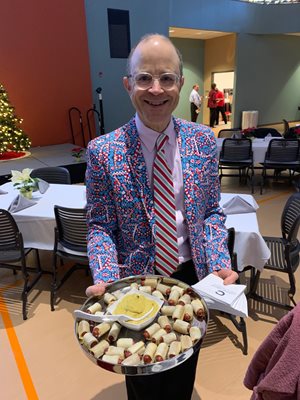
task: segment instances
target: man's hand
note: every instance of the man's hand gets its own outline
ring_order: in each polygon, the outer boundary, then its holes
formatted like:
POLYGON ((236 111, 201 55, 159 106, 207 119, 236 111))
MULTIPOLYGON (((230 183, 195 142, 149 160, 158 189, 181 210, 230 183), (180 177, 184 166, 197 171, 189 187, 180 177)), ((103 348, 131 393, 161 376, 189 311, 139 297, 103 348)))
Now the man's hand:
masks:
POLYGON ((231 284, 235 283, 238 278, 238 273, 230 269, 220 269, 219 271, 215 271, 212 273, 218 276, 222 279, 223 279, 223 283, 226 285, 227 284, 231 284))
POLYGON ((106 289, 107 284, 105 283, 100 283, 98 284, 97 284, 90 286, 86 289, 86 296, 88 297, 95 296, 99 295, 99 296, 104 294, 106 289))

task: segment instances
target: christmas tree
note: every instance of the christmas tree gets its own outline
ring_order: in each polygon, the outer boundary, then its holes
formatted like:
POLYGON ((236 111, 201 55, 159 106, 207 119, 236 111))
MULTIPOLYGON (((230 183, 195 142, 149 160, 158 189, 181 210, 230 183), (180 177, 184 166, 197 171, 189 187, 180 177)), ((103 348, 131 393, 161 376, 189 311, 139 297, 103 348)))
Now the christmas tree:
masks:
POLYGON ((23 121, 17 117, 14 112, 14 107, 11 106, 9 101, 8 96, 2 84, 0 84, 0 156, 5 154, 7 152, 21 152, 31 147, 31 142, 29 138, 19 126, 23 121))

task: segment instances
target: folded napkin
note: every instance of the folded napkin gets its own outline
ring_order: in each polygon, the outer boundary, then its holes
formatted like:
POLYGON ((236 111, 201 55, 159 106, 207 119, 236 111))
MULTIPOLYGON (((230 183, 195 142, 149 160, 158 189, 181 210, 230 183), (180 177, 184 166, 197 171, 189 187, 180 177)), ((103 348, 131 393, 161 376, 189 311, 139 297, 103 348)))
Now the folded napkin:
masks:
POLYGON ((5 194, 9 193, 0 188, 0 195, 5 194))
POLYGON ((19 194, 12 202, 9 207, 8 210, 10 213, 15 213, 22 210, 37 204, 37 202, 33 200, 29 199, 26 198, 19 194))
POLYGON ((236 139, 241 139, 242 138, 242 134, 240 132, 236 132, 232 134, 231 138, 236 139))
POLYGON ((48 189, 50 185, 49 184, 49 183, 41 179, 39 179, 38 184, 38 188, 41 194, 44 194, 48 189))
POLYGON ((234 214, 249 213, 256 212, 259 206, 258 205, 254 199, 254 203, 253 205, 248 202, 244 199, 238 195, 236 195, 231 199, 223 205, 223 210, 226 215, 234 214))
POLYGON ((244 292, 247 285, 235 284, 224 285, 223 280, 219 277, 213 274, 210 274, 196 284, 192 286, 194 290, 202 296, 207 304, 208 308, 212 309, 216 309, 222 311, 235 315, 246 317, 248 316, 248 311, 247 300, 244 292))
POLYGON ((270 141, 269 140, 273 139, 273 137, 271 133, 269 133, 265 136, 264 140, 266 141, 270 141))

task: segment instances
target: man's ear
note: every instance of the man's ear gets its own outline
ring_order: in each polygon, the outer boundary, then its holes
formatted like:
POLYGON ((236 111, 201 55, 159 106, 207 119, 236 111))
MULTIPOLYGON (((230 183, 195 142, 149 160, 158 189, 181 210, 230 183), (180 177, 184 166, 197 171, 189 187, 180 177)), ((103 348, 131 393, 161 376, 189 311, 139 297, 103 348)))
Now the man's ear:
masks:
POLYGON ((132 86, 130 82, 130 79, 126 76, 124 77, 123 78, 123 85, 126 90, 129 94, 130 95, 132 90, 132 86))
POLYGON ((180 91, 184 83, 184 76, 181 76, 180 79, 180 91))

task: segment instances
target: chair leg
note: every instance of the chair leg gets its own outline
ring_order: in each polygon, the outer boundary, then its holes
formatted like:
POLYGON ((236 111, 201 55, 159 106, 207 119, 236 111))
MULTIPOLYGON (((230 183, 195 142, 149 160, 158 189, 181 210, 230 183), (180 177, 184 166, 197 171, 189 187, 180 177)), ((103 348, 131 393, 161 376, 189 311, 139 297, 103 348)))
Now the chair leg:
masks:
POLYGON ((53 273, 51 285, 50 297, 50 301, 51 311, 53 311, 55 310, 54 303, 55 305, 55 301, 57 286, 57 258, 55 254, 53 257, 53 273))
POLYGON ((38 249, 35 249, 36 258, 37 262, 37 268, 38 272, 42 272, 40 261, 40 258, 38 249))
POLYGON ((29 279, 29 275, 27 271, 26 260, 26 256, 23 254, 21 262, 21 270, 24 282, 23 289, 21 297, 22 301, 22 310, 23 320, 26 320, 27 318, 27 302, 28 294, 30 290, 29 279))
POLYGON ((292 271, 291 270, 288 274, 290 283, 290 288, 288 292, 288 295, 291 302, 296 306, 296 302, 295 301, 294 296, 296 292, 296 288, 295 279, 294 275, 292 271))
POLYGON ((27 304, 29 289, 30 291, 29 284, 29 275, 26 270, 26 262, 24 259, 22 262, 22 270, 24 282, 22 294, 21 296, 22 300, 22 308, 23 320, 26 320, 27 318, 27 304))
MULTIPOLYGON (((27 302, 28 298, 27 285, 28 282, 27 282, 24 284, 24 288, 22 294, 22 308, 23 320, 27 320, 27 302)), ((28 281, 28 279, 26 280, 28 281)))
POLYGON ((248 353, 248 342, 246 325, 245 321, 243 317, 240 317, 240 320, 238 321, 236 316, 235 316, 231 314, 225 313, 230 319, 233 323, 237 330, 242 333, 243 343, 243 349, 242 351, 244 355, 247 355, 248 353))

